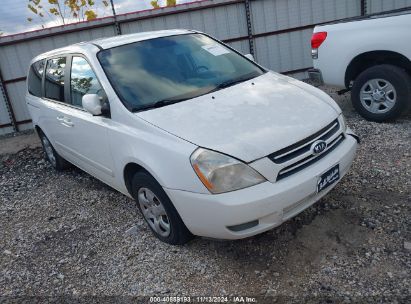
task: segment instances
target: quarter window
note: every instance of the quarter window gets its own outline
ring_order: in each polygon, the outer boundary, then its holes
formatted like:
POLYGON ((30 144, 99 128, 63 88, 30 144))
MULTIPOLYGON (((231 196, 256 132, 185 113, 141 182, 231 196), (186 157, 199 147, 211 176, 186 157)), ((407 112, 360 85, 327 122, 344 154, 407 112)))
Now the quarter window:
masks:
POLYGON ((71 101, 72 105, 82 107, 82 97, 86 94, 98 94, 102 98, 104 98, 104 92, 95 74, 86 59, 77 56, 73 56, 71 68, 71 78, 70 83, 71 101))
POLYGON ((49 59, 47 62, 45 82, 45 97, 51 99, 58 101, 65 102, 64 95, 64 73, 66 62, 66 57, 61 57, 57 58, 49 59))
POLYGON ((32 64, 30 68, 28 79, 28 90, 30 94, 39 97, 41 97, 42 93, 42 77, 44 69, 45 60, 41 60, 32 64))

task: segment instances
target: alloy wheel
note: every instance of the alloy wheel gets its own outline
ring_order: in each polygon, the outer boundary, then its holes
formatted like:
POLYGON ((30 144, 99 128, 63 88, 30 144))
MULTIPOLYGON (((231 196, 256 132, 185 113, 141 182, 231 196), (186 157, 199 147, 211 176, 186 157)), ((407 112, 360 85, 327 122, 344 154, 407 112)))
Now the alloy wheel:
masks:
POLYGON ((381 114, 387 112, 393 108, 397 100, 397 93, 393 85, 389 81, 382 79, 371 79, 365 83, 362 87, 360 91, 360 98, 362 106, 370 112, 376 114, 381 114))
POLYGON ((49 160, 54 167, 56 167, 56 158, 54 154, 53 148, 52 148, 51 144, 47 138, 43 135, 42 137, 42 141, 44 148, 44 149, 49 160))

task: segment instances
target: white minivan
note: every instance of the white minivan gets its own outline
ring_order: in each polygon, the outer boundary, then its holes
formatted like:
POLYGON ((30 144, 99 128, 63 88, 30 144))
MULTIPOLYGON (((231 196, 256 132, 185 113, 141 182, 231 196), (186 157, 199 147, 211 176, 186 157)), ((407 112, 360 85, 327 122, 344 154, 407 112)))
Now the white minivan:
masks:
POLYGON ((40 55, 32 60, 28 75, 27 105, 48 159, 55 169, 61 170, 73 164, 126 195, 134 198, 150 228, 159 239, 170 244, 183 244, 195 235, 223 239, 237 239, 251 236, 271 229, 304 210, 330 191, 349 169, 355 155, 358 139, 346 125, 341 110, 327 94, 303 82, 269 71, 255 63, 251 56, 244 56, 228 46, 205 34, 189 30, 169 30, 134 34, 96 40, 72 45, 40 55))

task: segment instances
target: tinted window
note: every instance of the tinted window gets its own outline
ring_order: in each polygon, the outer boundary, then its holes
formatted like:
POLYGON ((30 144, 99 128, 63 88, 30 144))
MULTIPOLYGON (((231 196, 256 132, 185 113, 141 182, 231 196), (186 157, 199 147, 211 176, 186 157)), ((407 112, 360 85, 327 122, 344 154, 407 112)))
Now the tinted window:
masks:
POLYGON ((192 98, 223 87, 222 83, 236 83, 262 75, 264 71, 256 65, 218 42, 204 35, 198 34, 187 34, 146 40, 101 51, 98 55, 101 64, 114 88, 125 105, 131 110, 137 110, 146 108, 158 101, 182 100, 192 98))
POLYGON ((64 102, 64 70, 66 63, 66 57, 62 57, 58 58, 48 59, 47 64, 45 78, 45 97, 58 101, 64 102))
POLYGON ((98 81, 95 74, 92 69, 88 63, 84 58, 80 57, 73 57, 72 62, 70 83, 71 91, 71 103, 76 106, 82 107, 82 97, 86 94, 97 94, 103 97, 104 93, 101 86, 98 81))
POLYGON ((28 79, 28 89, 29 93, 35 96, 40 97, 41 97, 42 91, 42 74, 43 76, 44 66, 45 60, 41 60, 32 64, 30 68, 28 79))

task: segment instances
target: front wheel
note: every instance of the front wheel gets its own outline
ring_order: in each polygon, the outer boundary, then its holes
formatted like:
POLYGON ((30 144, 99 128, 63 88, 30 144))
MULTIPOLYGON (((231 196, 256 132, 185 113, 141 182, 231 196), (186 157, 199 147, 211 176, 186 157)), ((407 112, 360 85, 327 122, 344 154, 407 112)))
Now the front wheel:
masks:
POLYGON ((366 119, 372 121, 381 122, 396 119, 407 110, 411 102, 411 77, 403 70, 395 66, 385 64, 371 67, 361 73, 354 82, 351 92, 352 103, 357 112, 366 119))
POLYGON ((62 171, 68 168, 72 165, 71 164, 59 155, 55 150, 50 141, 45 134, 41 131, 39 131, 39 135, 46 158, 54 168, 58 171, 62 171))
POLYGON ((181 245, 194 238, 183 222, 177 211, 161 186, 152 176, 145 172, 137 172, 134 176, 132 182, 132 194, 145 220, 156 237, 162 241, 174 245, 181 245))

